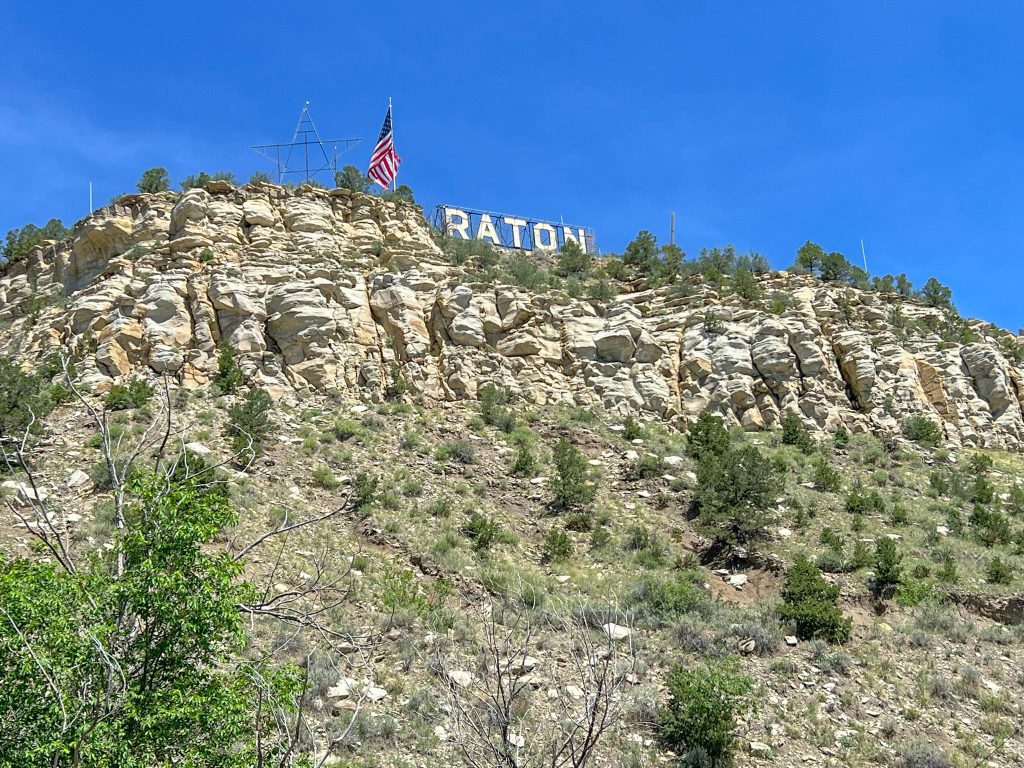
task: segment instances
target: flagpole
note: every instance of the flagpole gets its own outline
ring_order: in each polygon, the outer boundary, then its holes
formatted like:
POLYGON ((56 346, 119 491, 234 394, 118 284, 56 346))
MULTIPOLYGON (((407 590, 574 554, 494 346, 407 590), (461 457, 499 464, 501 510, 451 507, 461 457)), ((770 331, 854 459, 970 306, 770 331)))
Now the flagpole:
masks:
MULTIPOLYGON (((391 119, 392 133, 392 145, 394 145, 394 138, 395 134, 393 114, 392 107, 392 99, 389 95, 389 115, 391 119)), ((398 170, 396 167, 394 178, 392 179, 392 183, 393 191, 397 191, 397 174, 398 170)))

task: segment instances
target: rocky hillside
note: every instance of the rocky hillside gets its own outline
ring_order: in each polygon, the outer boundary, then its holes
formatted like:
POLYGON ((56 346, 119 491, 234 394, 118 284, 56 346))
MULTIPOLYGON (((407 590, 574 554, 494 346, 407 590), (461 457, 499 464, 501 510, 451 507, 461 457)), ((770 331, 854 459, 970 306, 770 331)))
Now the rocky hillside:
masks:
POLYGON ((607 260, 579 279, 535 279, 541 257, 465 251, 433 236, 418 207, 340 190, 212 183, 198 190, 123 197, 74 226, 72 239, 44 244, 0 275, 0 609, 0 767, 66 765, 47 751, 94 749, 80 764, 165 764, 364 768, 639 768, 692 765, 948 768, 1024 765, 1024 599, 1024 374, 1018 336, 908 300, 788 273, 710 278, 696 275, 652 289, 640 278, 612 280, 607 260), (228 680, 232 706, 186 686, 228 680), (166 664, 148 664, 184 648, 185 666, 166 664), (152 759, 129 763, 144 739, 152 759), (111 588, 118 601, 86 599, 111 588), (74 362, 62 373, 53 351, 74 362))
POLYGON ((222 181, 185 192, 125 196, 76 225, 72 240, 44 245, 0 277, 0 344, 26 364, 57 348, 78 354, 85 382, 97 393, 132 375, 170 374, 186 389, 204 386, 217 369, 217 346, 224 341, 237 350, 248 381, 279 395, 287 390, 343 393, 351 399, 379 403, 396 380, 430 401, 474 400, 482 383, 496 382, 535 404, 599 405, 610 412, 643 414, 679 424, 708 409, 747 431, 772 430, 791 409, 815 432, 899 433, 902 421, 917 413, 938 422, 948 444, 1020 449, 1024 441, 1024 369, 1006 358, 1006 332, 975 321, 972 344, 945 340, 934 330, 944 311, 783 272, 759 276, 762 299, 749 302, 701 280, 651 290, 625 285, 611 301, 578 300, 559 290, 532 292, 511 284, 482 283, 473 267, 450 264, 417 207, 341 190, 251 185, 238 189, 222 181))

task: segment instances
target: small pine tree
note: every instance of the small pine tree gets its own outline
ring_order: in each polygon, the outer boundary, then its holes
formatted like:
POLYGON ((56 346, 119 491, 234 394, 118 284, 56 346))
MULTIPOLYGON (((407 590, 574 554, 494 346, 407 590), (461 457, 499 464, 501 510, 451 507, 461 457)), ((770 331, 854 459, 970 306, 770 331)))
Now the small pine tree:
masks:
POLYGON ((687 434, 687 454, 699 462, 707 455, 720 456, 725 454, 729 448, 730 436, 722 421, 706 411, 702 411, 695 422, 689 426, 687 434))
POLYGON ((698 482, 694 498, 698 509, 697 527, 704 533, 713 537, 720 544, 747 545, 763 535, 766 527, 774 518, 773 511, 776 498, 783 488, 782 475, 773 462, 752 445, 728 450, 723 455, 707 454, 699 461, 697 471, 698 482))
POLYGON ((876 544, 875 562, 874 566, 875 572, 872 588, 875 594, 880 597, 890 596, 899 586, 903 579, 902 564, 902 555, 899 551, 894 540, 888 537, 881 537, 876 544))
POLYGON ((597 488, 590 482, 587 461, 584 455, 568 441, 563 438, 558 441, 553 450, 553 458, 556 474, 551 484, 554 497, 550 505, 555 512, 564 512, 577 507, 584 507, 592 503, 596 496, 597 488))
POLYGON ((752 302, 761 298, 762 292, 752 272, 745 270, 737 270, 732 279, 732 288, 735 294, 745 301, 752 302))
POLYGON ((335 172, 335 186, 342 189, 346 189, 352 192, 358 192, 365 193, 369 191, 373 182, 357 166, 347 165, 340 170, 335 172))
POLYGON ((165 168, 161 167, 149 168, 144 172, 137 183, 137 188, 140 193, 156 193, 170 190, 170 180, 168 172, 165 168))
POLYGON ((227 393, 234 391, 244 380, 244 375, 237 361, 237 352, 226 340, 219 345, 218 356, 218 372, 214 378, 214 383, 222 392, 227 393))
POLYGON ((251 389, 241 403, 236 403, 228 408, 229 420, 224 432, 232 439, 232 448, 240 463, 245 465, 261 454, 265 440, 277 426, 270 415, 274 403, 269 395, 264 389, 251 389))
POLYGON ((795 623, 797 637, 804 640, 822 639, 832 642, 845 642, 850 636, 851 620, 844 617, 838 604, 839 588, 830 584, 823 578, 819 569, 805 554, 799 554, 787 572, 782 594, 783 602, 779 609, 780 616, 795 623))
POLYGON ((549 529, 542 547, 542 557, 545 562, 559 562, 567 559, 573 554, 573 548, 572 541, 565 531, 555 527, 549 529))
POLYGON ((814 451, 815 446, 814 442, 806 428, 799 417, 791 411, 787 411, 784 416, 782 422, 782 435, 781 439, 783 444, 796 446, 802 453, 809 454, 814 451))
POLYGON ((532 477, 536 474, 538 466, 537 459, 529 445, 524 444, 519 447, 514 460, 510 469, 510 473, 515 477, 523 478, 532 477))
POLYGON ((986 567, 986 579, 990 584, 1006 585, 1011 583, 1013 579, 1013 575, 1010 566, 1005 563, 1000 557, 996 556, 989 561, 986 567))

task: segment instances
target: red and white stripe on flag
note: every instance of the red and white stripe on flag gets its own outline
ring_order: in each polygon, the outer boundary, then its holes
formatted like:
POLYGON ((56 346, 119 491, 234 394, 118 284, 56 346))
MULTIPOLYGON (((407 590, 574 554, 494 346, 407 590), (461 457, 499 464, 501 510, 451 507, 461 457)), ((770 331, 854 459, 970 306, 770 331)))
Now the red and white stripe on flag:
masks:
POLYGON ((397 176, 400 159, 395 150, 391 110, 390 104, 379 137, 372 155, 369 168, 367 172, 367 176, 383 187, 387 189, 397 176))

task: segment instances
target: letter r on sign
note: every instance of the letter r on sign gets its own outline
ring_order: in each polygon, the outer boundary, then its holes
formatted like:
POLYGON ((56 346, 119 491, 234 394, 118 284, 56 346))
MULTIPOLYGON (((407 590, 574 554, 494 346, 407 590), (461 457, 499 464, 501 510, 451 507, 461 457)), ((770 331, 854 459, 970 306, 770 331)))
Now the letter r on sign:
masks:
POLYGON ((463 210, 447 207, 444 209, 445 219, 445 230, 447 234, 452 235, 459 233, 461 239, 470 239, 468 232, 470 223, 468 215, 463 210))

